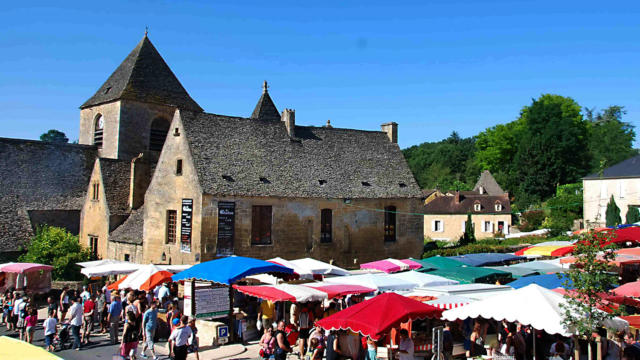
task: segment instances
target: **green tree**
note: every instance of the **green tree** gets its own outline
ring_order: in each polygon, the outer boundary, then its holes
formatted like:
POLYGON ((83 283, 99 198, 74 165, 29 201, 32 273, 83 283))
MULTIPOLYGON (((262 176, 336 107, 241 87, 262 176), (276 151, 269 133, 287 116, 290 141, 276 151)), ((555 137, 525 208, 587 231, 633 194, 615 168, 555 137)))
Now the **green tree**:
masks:
POLYGON ((555 196, 546 201, 545 207, 548 209, 548 216, 546 225, 551 231, 551 235, 555 236, 571 229, 575 220, 583 217, 583 206, 582 183, 576 183, 574 184, 561 185, 557 187, 555 196))
POLYGON ((521 194, 528 194, 528 201, 540 201, 554 194, 557 185, 575 182, 588 173, 590 157, 588 152, 582 149, 587 149, 588 141, 588 132, 586 123, 583 119, 580 107, 573 99, 557 95, 546 94, 534 100, 531 105, 524 108, 521 113, 521 117, 526 123, 513 163, 516 179, 520 185, 516 193, 516 198, 521 194))
POLYGON ((629 206, 626 215, 626 224, 633 224, 640 221, 640 212, 637 207, 633 206, 629 206))
POLYGON ((45 133, 44 133, 40 136, 40 140, 43 141, 57 143, 68 143, 69 139, 67 137, 63 132, 53 129, 52 129, 45 133))
POLYGON ((476 136, 476 146, 475 163, 478 169, 476 174, 484 170, 489 170, 503 187, 507 191, 517 188, 517 183, 512 175, 513 169, 512 164, 518 149, 522 134, 526 127, 526 123, 523 118, 505 124, 500 124, 487 129, 476 136))
POLYGON ((620 214, 620 210, 615 201, 613 195, 612 195, 606 209, 606 227, 613 227, 622 224, 622 220, 620 214))
POLYGON ((26 253, 19 257, 19 261, 47 264, 54 267, 52 274, 54 280, 80 280, 82 276, 76 263, 90 260, 91 257, 88 249, 82 247, 78 240, 78 237, 72 234, 65 229, 46 225, 37 229, 35 235, 31 240, 28 245, 26 253))
MULTIPOLYGON (((615 259, 615 246, 607 244, 614 235, 610 232, 590 232, 581 241, 577 242, 573 251, 573 255, 576 259, 574 265, 565 273, 567 278, 564 284, 566 288, 573 287, 574 291, 565 293, 566 304, 561 305, 563 312, 563 323, 565 327, 583 338, 592 339, 592 334, 604 321, 613 317, 615 315, 596 309, 600 307, 607 307, 603 295, 617 284, 617 276, 608 263, 615 259)), ((589 346, 589 358, 591 358, 591 347, 589 346)))
POLYGON ((591 172, 598 172, 601 164, 605 167, 611 166, 637 154, 637 150, 633 148, 633 143, 635 139, 635 135, 634 126, 629 123, 622 121, 622 117, 627 113, 623 106, 613 105, 597 113, 594 109, 584 108, 585 117, 588 122, 590 131, 589 150, 591 157, 591 172))
POLYGON ((474 228, 472 220, 472 216, 471 212, 468 212, 467 217, 467 219, 465 223, 465 230, 463 235, 459 241, 460 245, 466 245, 471 243, 476 242, 476 240, 474 228))

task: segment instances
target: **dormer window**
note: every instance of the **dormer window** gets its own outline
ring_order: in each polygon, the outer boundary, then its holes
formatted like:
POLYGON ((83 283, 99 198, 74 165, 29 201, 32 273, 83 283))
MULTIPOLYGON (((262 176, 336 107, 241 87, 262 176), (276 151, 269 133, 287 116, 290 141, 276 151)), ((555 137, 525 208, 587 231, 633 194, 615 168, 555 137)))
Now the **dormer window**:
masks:
POLYGON ((481 207, 482 209, 480 202, 476 202, 475 204, 474 202, 474 211, 478 212, 481 211, 481 207))
POLYGON ((407 187, 406 183, 402 182, 400 182, 399 185, 400 188, 404 188, 407 187))
POLYGON ((233 182, 235 181, 232 176, 228 175, 222 175, 222 178, 225 180, 229 182, 233 182))
POLYGON ((320 186, 324 186, 327 182, 327 181, 323 179, 319 179, 321 180, 318 180, 318 182, 320 186))
POLYGON ((495 204, 495 211, 498 212, 499 212, 503 210, 502 205, 498 200, 495 204))

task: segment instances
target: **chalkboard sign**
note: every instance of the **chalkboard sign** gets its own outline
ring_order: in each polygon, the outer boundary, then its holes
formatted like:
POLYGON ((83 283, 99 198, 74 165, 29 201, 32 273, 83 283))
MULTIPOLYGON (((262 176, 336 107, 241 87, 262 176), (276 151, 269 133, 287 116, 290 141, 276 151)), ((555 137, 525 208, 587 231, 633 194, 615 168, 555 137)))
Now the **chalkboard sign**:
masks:
POLYGON ((235 228, 234 224, 235 218, 235 202, 226 202, 220 201, 218 204, 218 226, 217 249, 217 256, 228 256, 233 255, 234 249, 234 232, 235 228))
POLYGON ((193 199, 182 199, 181 224, 181 252, 191 252, 192 221, 193 203, 193 199))

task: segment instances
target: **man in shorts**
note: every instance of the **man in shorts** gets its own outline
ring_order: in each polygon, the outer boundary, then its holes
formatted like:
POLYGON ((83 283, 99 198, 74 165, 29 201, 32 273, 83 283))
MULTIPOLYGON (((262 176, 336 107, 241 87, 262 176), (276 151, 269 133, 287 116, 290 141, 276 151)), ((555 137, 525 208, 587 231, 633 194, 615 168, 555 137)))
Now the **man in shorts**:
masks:
POLYGON ((89 298, 85 299, 83 305, 83 311, 82 334, 81 343, 85 344, 89 343, 90 335, 93 328, 94 316, 95 308, 94 295, 89 295, 89 298))
POLYGON ((54 338, 57 332, 57 320, 55 316, 55 311, 50 309, 48 313, 48 317, 43 324, 45 340, 45 344, 48 351, 51 352, 55 350, 53 343, 54 338))
POLYGON ((158 313, 157 308, 158 304, 155 300, 150 303, 150 308, 146 310, 143 316, 142 324, 144 331, 144 343, 141 356, 144 358, 147 358, 145 352, 147 348, 150 350, 154 360, 158 358, 154 350, 154 340, 155 332, 157 328, 157 315, 158 313))

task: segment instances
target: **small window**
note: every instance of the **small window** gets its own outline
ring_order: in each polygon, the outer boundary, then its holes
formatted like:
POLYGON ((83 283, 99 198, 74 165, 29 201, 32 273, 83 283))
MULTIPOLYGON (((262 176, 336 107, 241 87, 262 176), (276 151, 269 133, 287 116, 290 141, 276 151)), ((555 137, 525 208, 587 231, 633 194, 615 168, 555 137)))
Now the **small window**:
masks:
POLYGON ((180 133, 179 128, 176 127, 174 130, 173 136, 180 136, 180 133))
POLYGON ((368 182, 364 181, 360 183, 362 184, 362 186, 368 187, 372 185, 368 182))
POLYGON ((265 184, 270 184, 271 182, 265 177, 261 177, 259 178, 260 182, 261 182, 265 184))
POLYGON ((104 94, 108 94, 112 88, 113 87, 107 87, 104 92, 104 94))
POLYGON ((396 242, 396 206, 388 206, 384 208, 385 213, 384 222, 384 242, 396 242))
POLYGON ((491 221, 484 221, 483 226, 483 232, 492 232, 492 225, 491 221))
POLYGON ((128 261, 126 262, 130 261, 130 255, 128 254, 124 254, 123 259, 124 257, 124 261, 128 261))
POLYGON ((272 243, 271 231, 272 221, 272 206, 252 206, 252 214, 251 245, 268 245, 272 243))
POLYGON ((318 180, 320 186, 324 186, 327 182, 326 180, 320 179, 322 180, 318 180))
POLYGON ((102 148, 103 142, 104 119, 104 118, 101 114, 97 114, 94 121, 94 140, 93 142, 98 148, 102 148))
POLYGON ((474 211, 479 212, 477 211, 481 211, 481 207, 482 208, 480 203, 478 202, 479 203, 475 203, 474 206, 474 211))
POLYGON ((323 243, 328 243, 332 242, 332 209, 321 209, 321 234, 320 241, 323 243))
POLYGON ((408 186, 403 182, 400 182, 399 185, 400 188, 404 188, 408 186))
POLYGON ((181 174, 182 176, 183 168, 183 163, 182 159, 177 159, 176 164, 176 175, 180 176, 181 174))
POLYGON ((98 257, 98 238, 97 236, 89 235, 89 240, 90 252, 93 259, 97 259, 98 257))
POLYGON ((100 186, 99 182, 94 182, 92 185, 92 200, 95 201, 99 200, 99 192, 100 186))
POLYGON ((167 210, 166 221, 166 243, 171 244, 175 243, 176 241, 176 233, 177 215, 177 211, 175 210, 167 210))
POLYGON ((222 175, 222 178, 227 181, 230 182, 234 182, 235 180, 229 175, 222 175))
POLYGON ((496 202, 495 205, 495 211, 498 212, 502 211, 502 204, 500 202, 496 202))
POLYGON ((444 225, 442 220, 434 220, 432 226, 432 230, 435 232, 443 232, 444 230, 444 225))

